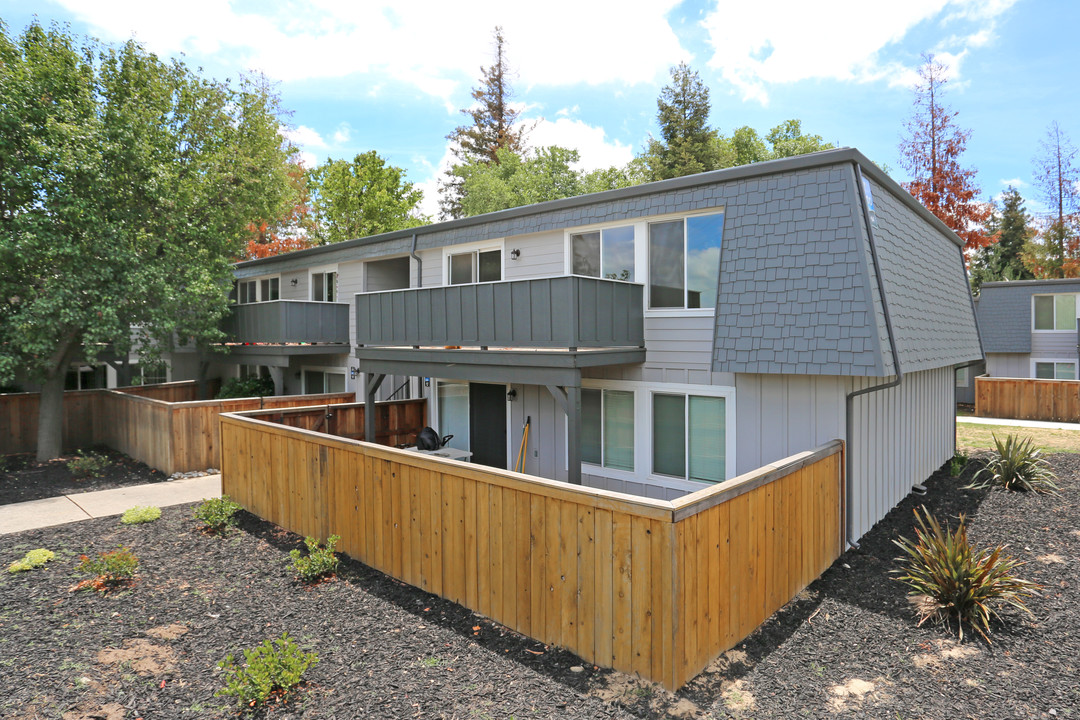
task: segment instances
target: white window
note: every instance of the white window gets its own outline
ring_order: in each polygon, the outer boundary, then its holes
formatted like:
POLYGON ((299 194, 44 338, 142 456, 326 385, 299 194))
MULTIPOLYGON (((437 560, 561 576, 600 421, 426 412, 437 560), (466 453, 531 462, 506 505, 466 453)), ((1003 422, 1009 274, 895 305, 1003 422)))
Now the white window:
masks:
POLYGON ((469 386, 467 382, 437 380, 437 399, 438 433, 443 437, 454 435, 447 446, 466 451, 470 450, 470 419, 469 386))
POLYGON ((956 369, 955 374, 955 386, 959 388, 965 388, 969 385, 970 379, 970 367, 965 367, 956 369))
POLYGON ((1032 377, 1040 379, 1077 380, 1076 365, 1076 361, 1064 359, 1060 360, 1054 359, 1037 359, 1032 361, 1032 377))
POLYGON ((1039 331, 1075 331, 1077 327, 1076 294, 1058 294, 1056 295, 1033 295, 1033 329, 1039 331))
POLYGON ((718 483, 726 479, 726 399, 721 397, 655 391, 652 396, 653 458, 653 470, 655 474, 676 477, 699 482, 718 483))
POLYGON ((483 282, 496 282, 502 280, 502 253, 501 248, 493 248, 459 252, 451 252, 447 254, 447 285, 469 284, 483 282))
POLYGON ((168 371, 166 362, 162 361, 157 363, 136 363, 131 366, 131 381, 132 385, 142 385, 159 384, 168 382, 167 375, 168 371))
POLYGON ((635 278, 635 235, 634 226, 630 225, 574 234, 570 236, 572 264, 572 274, 633 282, 635 278))
POLYGON ((270 277, 239 281, 237 285, 237 302, 241 304, 278 300, 280 296, 279 292, 280 282, 279 276, 270 277))
POLYGON ((345 392, 345 373, 325 370, 303 369, 303 394, 310 394, 337 393, 345 392))
POLYGON ((272 277, 270 278, 264 278, 260 280, 260 300, 264 302, 278 300, 280 297, 279 287, 280 288, 280 277, 272 277))
POLYGON ((242 379, 246 379, 251 377, 264 378, 271 378, 269 367, 265 366, 239 365, 239 377, 242 379))
POLYGON ((680 219, 650 223, 648 256, 649 270, 649 294, 648 305, 650 309, 715 309, 724 218, 724 212, 691 216, 680 219))
POLYGON ((633 472, 635 439, 634 434, 634 392, 625 390, 583 388, 581 396, 581 454, 583 462, 633 472))
POLYGON ((310 276, 311 300, 323 302, 335 302, 337 297, 337 274, 336 270, 320 271, 312 272, 310 276))
POLYGON ((250 281, 242 281, 238 283, 238 295, 237 299, 239 304, 244 304, 257 302, 257 289, 258 285, 256 281, 252 280, 250 281))

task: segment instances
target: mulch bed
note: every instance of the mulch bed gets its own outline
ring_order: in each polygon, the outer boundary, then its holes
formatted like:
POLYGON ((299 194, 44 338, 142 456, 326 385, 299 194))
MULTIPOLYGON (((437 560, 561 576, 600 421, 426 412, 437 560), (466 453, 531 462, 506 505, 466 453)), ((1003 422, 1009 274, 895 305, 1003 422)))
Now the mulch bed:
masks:
POLYGON ((287 631, 305 649, 320 654, 303 691, 290 703, 257 714, 276 718, 733 717, 1080 717, 1080 593, 1074 571, 1080 556, 1080 455, 1052 456, 1063 490, 1059 497, 959 489, 968 479, 939 474, 927 481, 928 495, 908 498, 808 589, 676 695, 622 674, 587 666, 571 654, 522 637, 457 606, 347 560, 335 580, 309 588, 294 579, 287 554, 301 539, 243 512, 239 529, 224 537, 206 536, 191 517, 192 505, 164 509, 162 520, 143 526, 120 526, 114 517, 0 536, 0 561, 5 565, 37 546, 54 550, 58 556, 44 569, 0 577, 0 716, 20 718, 192 718, 232 716, 232 699, 213 695, 221 686, 220 659, 287 631), (921 503, 942 519, 964 512, 976 544, 1009 543, 1010 552, 1028 561, 1021 574, 1047 587, 1030 605, 1034 615, 1005 611, 1006 624, 995 626, 992 644, 966 634, 962 643, 940 625, 917 628, 902 585, 888 579, 899 551, 890 541, 901 534, 912 537, 912 509, 921 503), (129 545, 142 561, 134 587, 107 595, 71 591, 78 554, 112 550, 129 545))
POLYGON ((82 451, 106 457, 108 465, 98 477, 76 477, 68 467, 68 462, 78 457, 77 453, 66 454, 61 458, 38 464, 32 454, 24 454, 0 456, 0 505, 35 500, 69 494, 110 489, 140 484, 166 481, 168 477, 163 473, 135 460, 124 454, 105 447, 94 447, 82 451))

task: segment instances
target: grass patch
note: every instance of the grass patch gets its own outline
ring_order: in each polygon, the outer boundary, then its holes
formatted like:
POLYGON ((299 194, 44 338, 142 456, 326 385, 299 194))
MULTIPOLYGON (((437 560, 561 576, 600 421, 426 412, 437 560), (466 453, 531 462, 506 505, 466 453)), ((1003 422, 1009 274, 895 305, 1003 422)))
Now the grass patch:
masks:
POLYGON ((994 434, 1003 437, 1012 433, 1021 439, 1030 437, 1035 447, 1046 453, 1080 453, 1080 431, 1037 428, 1027 428, 1002 425, 989 425, 957 422, 956 441, 958 450, 995 450, 994 434))

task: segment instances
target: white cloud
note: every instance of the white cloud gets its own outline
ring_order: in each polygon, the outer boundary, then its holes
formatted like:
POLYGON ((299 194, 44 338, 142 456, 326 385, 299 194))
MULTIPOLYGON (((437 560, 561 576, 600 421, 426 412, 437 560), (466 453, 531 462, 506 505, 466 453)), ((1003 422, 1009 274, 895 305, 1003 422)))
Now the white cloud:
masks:
POLYGON ((286 138, 300 148, 309 150, 316 149, 326 149, 328 145, 319 133, 315 130, 309 127, 301 125, 295 128, 290 128, 283 131, 286 138))
POLYGON ((982 47, 992 40, 995 21, 1017 0, 908 0, 904 2, 868 3, 863 0, 835 0, 829 3, 808 3, 801 0, 785 0, 766 3, 726 3, 707 14, 702 23, 714 52, 707 64, 746 98, 767 104, 769 85, 816 79, 828 79, 853 82, 885 81, 891 86, 911 84, 915 78, 914 69, 904 62, 881 58, 919 24, 936 21, 943 25, 966 24, 960 33, 934 48, 942 62, 952 61, 954 77, 959 75, 959 65, 969 47, 982 47))
POLYGON ((609 141, 603 127, 591 126, 579 120, 561 117, 553 122, 543 118, 537 121, 527 138, 528 144, 533 147, 557 145, 576 150, 580 153, 580 169, 589 170, 626 165, 633 157, 633 148, 618 141, 609 141))
POLYGON ((335 131, 332 137, 334 144, 339 145, 348 142, 351 136, 351 126, 346 122, 342 122, 335 131))
POLYGON ((525 88, 535 85, 647 83, 662 77, 667 67, 688 56, 665 17, 678 0, 660 0, 636 5, 631 13, 623 3, 552 0, 539 12, 534 5, 484 0, 470 4, 466 13, 460 5, 439 0, 344 2, 337 0, 301 0, 286 4, 265 3, 257 12, 236 9, 235 4, 218 0, 190 0, 181 13, 167 5, 136 0, 56 0, 106 40, 123 40, 133 35, 155 52, 171 55, 184 51, 199 61, 209 54, 228 67, 257 69, 278 80, 289 81, 366 74, 376 84, 387 80, 406 84, 446 101, 463 87, 475 82, 480 67, 490 64, 493 26, 502 25, 510 64, 521 72, 516 79, 525 88), (602 39, 596 28, 604 28, 602 39))
POLYGON ((1021 179, 1017 177, 1018 178, 1007 179, 1003 179, 999 180, 999 184, 1005 187, 1011 186, 1019 189, 1024 187, 1028 185, 1028 183, 1021 179))

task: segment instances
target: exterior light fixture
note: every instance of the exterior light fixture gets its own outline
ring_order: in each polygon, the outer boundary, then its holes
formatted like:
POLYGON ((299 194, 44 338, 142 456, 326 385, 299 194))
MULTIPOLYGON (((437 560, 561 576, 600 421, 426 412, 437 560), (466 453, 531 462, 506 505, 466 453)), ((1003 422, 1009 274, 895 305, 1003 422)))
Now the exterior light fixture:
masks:
POLYGON ((516 260, 520 258, 521 250, 516 248, 511 250, 510 255, 511 259, 516 260))
POLYGON ((511 388, 506 395, 508 402, 513 402, 517 395, 516 389, 511 388))

